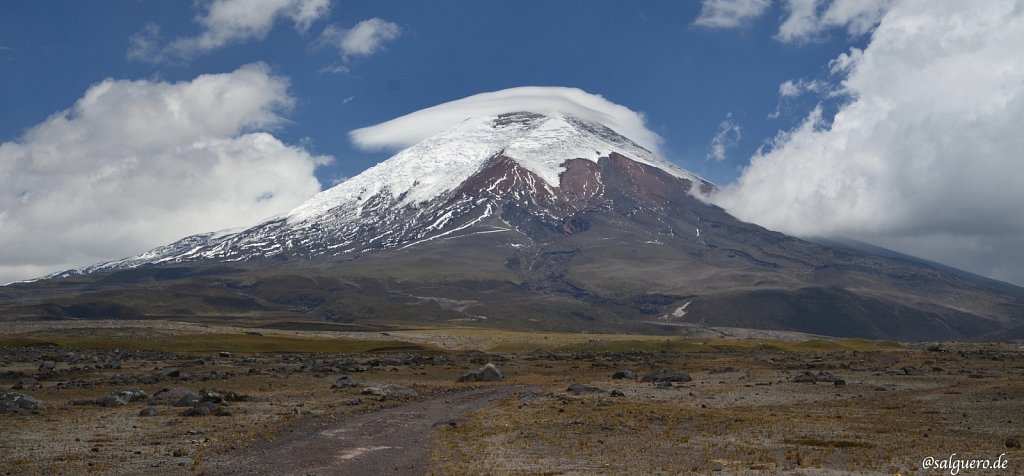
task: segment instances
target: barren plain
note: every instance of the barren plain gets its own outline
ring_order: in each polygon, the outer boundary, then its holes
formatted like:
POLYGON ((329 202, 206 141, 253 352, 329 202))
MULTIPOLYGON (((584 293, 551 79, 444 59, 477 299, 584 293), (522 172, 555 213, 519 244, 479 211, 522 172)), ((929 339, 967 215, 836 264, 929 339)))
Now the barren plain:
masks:
POLYGON ((948 470, 922 468, 923 459, 970 458, 1008 462, 1002 471, 964 471, 960 474, 1024 474, 1024 404, 1024 346, 1017 344, 913 344, 791 335, 749 335, 719 331, 687 337, 530 333, 465 328, 373 329, 267 323, 236 324, 154 321, 79 321, 56 323, 6 323, 0 342, 1 415, 0 474, 821 474, 949 474, 948 470), (500 381, 456 381, 490 363, 504 375, 500 381))

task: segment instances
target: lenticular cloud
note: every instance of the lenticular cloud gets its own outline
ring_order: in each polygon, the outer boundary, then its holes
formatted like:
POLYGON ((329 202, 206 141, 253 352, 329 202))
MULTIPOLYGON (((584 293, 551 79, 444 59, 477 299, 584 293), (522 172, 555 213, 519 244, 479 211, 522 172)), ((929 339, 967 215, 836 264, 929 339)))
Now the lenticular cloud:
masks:
POLYGON ((367 150, 396 149, 407 147, 455 125, 470 117, 495 115, 503 113, 524 111, 542 114, 558 112, 574 115, 582 119, 603 124, 655 153, 663 139, 646 127, 643 115, 628 108, 611 102, 599 95, 591 94, 577 88, 557 87, 518 87, 494 92, 482 93, 417 111, 380 124, 351 131, 350 138, 357 147, 367 150))

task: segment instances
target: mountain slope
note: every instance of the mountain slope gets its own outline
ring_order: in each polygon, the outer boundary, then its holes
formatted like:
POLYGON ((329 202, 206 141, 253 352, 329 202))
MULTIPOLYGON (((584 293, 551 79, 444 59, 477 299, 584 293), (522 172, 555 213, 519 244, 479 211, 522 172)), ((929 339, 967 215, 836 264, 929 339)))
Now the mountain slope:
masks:
POLYGON ((455 322, 527 329, 682 332, 694 327, 729 326, 880 338, 917 339, 993 338, 1017 328, 1024 319, 1024 289, 999 286, 923 263, 796 239, 741 221, 693 196, 694 186, 708 193, 713 186, 603 126, 567 115, 518 112, 468 120, 401 152, 356 177, 322 193, 287 214, 238 232, 197 235, 139 256, 60 274, 65 280, 49 280, 24 287, 36 293, 37 299, 8 290, 19 316, 90 317, 112 311, 150 315, 279 315, 350 322, 455 322))

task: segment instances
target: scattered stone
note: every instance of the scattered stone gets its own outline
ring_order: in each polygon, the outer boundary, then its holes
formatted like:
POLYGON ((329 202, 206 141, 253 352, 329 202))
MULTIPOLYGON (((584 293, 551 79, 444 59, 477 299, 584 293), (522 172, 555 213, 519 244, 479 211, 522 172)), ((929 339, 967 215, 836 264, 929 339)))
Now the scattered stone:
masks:
POLYGON ((185 451, 181 449, 175 449, 171 454, 175 457, 182 457, 186 455, 185 451))
POLYGON ((148 396, 144 390, 137 388, 127 388, 116 392, 113 394, 128 402, 134 402, 141 401, 145 400, 148 396))
POLYGON ((140 411, 138 415, 140 417, 149 417, 158 416, 159 412, 157 408, 151 406, 147 406, 140 411))
POLYGON ((486 365, 474 371, 469 372, 457 379, 457 382, 481 382, 500 381, 504 379, 503 374, 491 363, 487 363, 486 365))
POLYGON ((186 417, 197 416, 209 416, 213 415, 220 416, 231 416, 230 412, 224 409, 218 404, 210 402, 200 402, 185 410, 181 415, 186 417))
POLYGON ((123 406, 127 404, 127 401, 115 394, 112 394, 101 397, 94 402, 98 405, 109 408, 119 406, 123 406))
POLYGON ((150 404, 166 404, 174 406, 188 406, 193 404, 199 402, 198 396, 190 389, 186 387, 166 387, 158 392, 149 400, 150 404))
POLYGON ((846 385, 846 381, 840 378, 840 379, 833 380, 834 387, 835 386, 844 386, 846 385))
POLYGON ((845 380, 833 374, 825 372, 819 372, 817 375, 810 371, 805 371, 804 373, 794 376, 792 381, 796 383, 812 383, 821 382, 832 383, 839 386, 846 384, 845 380))
POLYGON ((1018 449, 1022 447, 1020 440, 1019 440, 1015 438, 1009 438, 1005 441, 1005 445, 1007 449, 1008 448, 1014 449, 1014 448, 1018 449))
POLYGON ((655 388, 660 389, 666 389, 671 388, 672 384, 671 382, 666 380, 667 381, 659 381, 655 383, 655 388))
POLYGON ((180 369, 176 368, 166 368, 158 371, 153 375, 154 379, 158 380, 162 380, 168 378, 176 378, 181 376, 180 369))
POLYGON ((178 400, 171 403, 171 406, 178 407, 186 407, 201 402, 197 395, 191 394, 193 395, 186 395, 182 397, 178 400))
POLYGON ((55 371, 56 363, 52 361, 45 361, 40 363, 38 367, 38 372, 51 372, 55 371))
POLYGON ((461 420, 455 418, 444 421, 437 422, 431 426, 435 428, 443 426, 454 427, 458 426, 461 420))
POLYGON ((386 399, 387 398, 396 398, 413 397, 418 395, 414 389, 395 384, 385 384, 383 385, 364 388, 361 393, 368 395, 376 395, 386 399))
POLYGON ((603 389, 596 387, 579 384, 572 384, 568 387, 567 391, 575 394, 594 393, 602 393, 606 392, 603 389))
POLYGON ((332 389, 336 389, 350 387, 355 387, 359 384, 356 383, 351 375, 343 375, 335 381, 331 386, 332 389))
POLYGON ((222 351, 217 355, 221 358, 229 358, 233 355, 229 352, 222 351))
POLYGON ((612 379, 623 379, 632 380, 636 377, 634 372, 627 370, 619 370, 612 374, 612 379))
POLYGON ((692 377, 688 374, 682 371, 666 370, 662 369, 655 372, 644 375, 641 379, 642 382, 688 382, 692 381, 692 377))
MULTIPOLYGON (((4 406, 5 409, 9 409, 13 407, 16 412, 17 409, 35 410, 38 409, 41 403, 40 401, 32 396, 12 391, 6 391, 0 395, 0 402, 4 402, 10 404, 4 406)), ((13 413, 14 411, 0 411, 0 413, 13 413)))
POLYGON ((199 401, 204 402, 209 402, 221 404, 228 402, 234 402, 243 401, 247 398, 232 391, 211 387, 203 388, 199 395, 199 401))
POLYGON ((17 412, 18 407, 16 403, 7 401, 0 401, 0 414, 12 414, 17 412))
POLYGON ((33 378, 23 378, 18 381, 11 389, 16 390, 37 390, 41 388, 41 387, 37 380, 33 378))
POLYGON ((906 366, 902 368, 902 370, 905 375, 919 375, 922 373, 916 367, 910 366, 906 366))
POLYGON ((610 396, 615 397, 623 397, 627 395, 622 391, 623 390, 618 389, 614 389, 610 391, 610 396))
POLYGON ((797 375, 793 377, 792 381, 796 383, 817 383, 817 378, 815 374, 809 371, 805 371, 804 373, 797 375))

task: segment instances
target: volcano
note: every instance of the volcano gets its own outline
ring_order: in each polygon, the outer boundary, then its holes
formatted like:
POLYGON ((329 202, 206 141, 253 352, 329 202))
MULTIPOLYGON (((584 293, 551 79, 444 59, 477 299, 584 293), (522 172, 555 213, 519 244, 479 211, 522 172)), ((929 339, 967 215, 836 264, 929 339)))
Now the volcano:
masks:
POLYGON ((1020 335, 1024 318, 1024 289, 909 257, 838 242, 812 242, 780 234, 737 219, 708 201, 716 186, 671 163, 605 125, 565 113, 511 112, 494 116, 473 117, 405 149, 363 173, 317 195, 294 210, 244 230, 196 235, 133 257, 61 273, 36 281, 1 288, 3 315, 15 318, 185 317, 194 316, 267 317, 360 324, 460 324, 527 330, 685 333, 697 329, 745 328, 900 340, 997 339, 1020 335))

